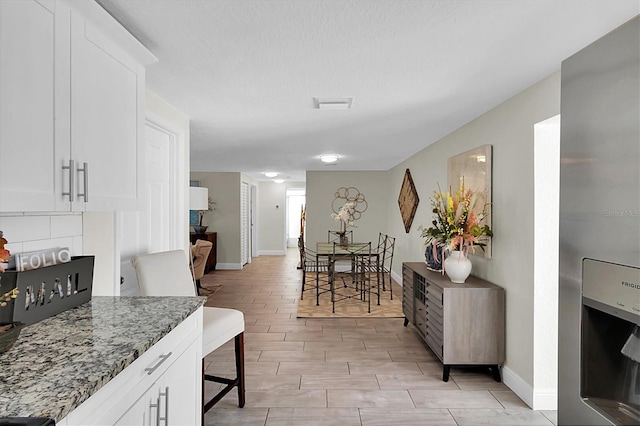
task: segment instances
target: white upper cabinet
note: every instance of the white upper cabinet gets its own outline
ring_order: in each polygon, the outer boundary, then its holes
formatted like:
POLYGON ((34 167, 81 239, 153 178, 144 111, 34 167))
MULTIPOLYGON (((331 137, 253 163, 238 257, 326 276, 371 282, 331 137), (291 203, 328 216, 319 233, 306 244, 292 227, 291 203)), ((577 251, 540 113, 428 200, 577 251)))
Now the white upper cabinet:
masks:
POLYGON ((0 3, 0 211, 38 211, 55 210, 54 159, 54 1, 46 2, 11 0, 0 3))
POLYGON ((62 0, 46 2, 30 0, 4 1, 0 2, 1 35, 0 86, 2 90, 0 120, 0 211, 102 211, 135 210, 138 206, 138 195, 142 180, 141 171, 144 123, 144 66, 157 60, 147 50, 97 4, 92 1, 75 2, 62 0))

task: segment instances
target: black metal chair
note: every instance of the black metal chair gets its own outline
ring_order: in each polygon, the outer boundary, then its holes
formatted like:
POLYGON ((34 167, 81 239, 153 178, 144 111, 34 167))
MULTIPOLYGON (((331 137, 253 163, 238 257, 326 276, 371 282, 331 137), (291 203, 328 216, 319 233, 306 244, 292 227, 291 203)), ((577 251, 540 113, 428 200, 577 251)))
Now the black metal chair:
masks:
POLYGON ((386 291, 386 277, 388 273, 388 279, 390 295, 390 299, 393 300, 393 288, 391 274, 395 243, 395 237, 390 237, 389 235, 381 234, 381 237, 383 241, 382 250, 378 251, 379 255, 378 269, 380 274, 380 278, 382 282, 382 287, 383 291, 386 291))
POLYGON ((377 296, 377 304, 380 305, 380 283, 376 276, 376 286, 371 285, 372 277, 378 272, 370 266, 377 262, 377 253, 371 249, 371 242, 365 243, 356 247, 351 247, 346 254, 337 242, 333 242, 333 252, 330 263, 334 264, 342 259, 348 258, 351 265, 351 269, 347 271, 338 271, 334 266, 330 267, 333 271, 330 281, 330 287, 332 299, 332 312, 335 312, 335 304, 346 299, 358 300, 367 303, 367 312, 371 313, 371 295, 377 296))
POLYGON ((314 251, 307 248, 302 240, 299 239, 298 247, 300 254, 300 268, 302 271, 302 277, 301 300, 304 300, 304 293, 315 288, 316 292, 316 305, 319 306, 319 301, 320 295, 330 291, 330 280, 333 274, 333 265, 330 256, 320 256, 314 251))

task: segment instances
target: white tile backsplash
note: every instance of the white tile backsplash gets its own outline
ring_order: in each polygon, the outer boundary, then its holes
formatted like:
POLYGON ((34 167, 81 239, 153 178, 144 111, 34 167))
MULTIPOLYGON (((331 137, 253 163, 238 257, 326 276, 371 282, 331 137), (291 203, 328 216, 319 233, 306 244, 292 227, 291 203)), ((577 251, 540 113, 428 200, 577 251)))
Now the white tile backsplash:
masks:
POLYGON ((13 217, 0 217, 0 228, 4 233, 4 238, 11 242, 21 242, 39 240, 49 239, 51 235, 50 226, 50 216, 17 216, 13 217))
POLYGON ((82 223, 83 218, 82 214, 62 214, 57 213, 45 214, 28 213, 12 215, 3 214, 0 218, 0 229, 4 234, 4 238, 8 241, 6 248, 13 254, 29 251, 59 247, 68 247, 73 255, 83 255, 82 235, 83 229, 82 223))
POLYGON ((82 235, 82 215, 67 215, 63 216, 50 216, 51 224, 51 238, 67 237, 72 236, 82 235))

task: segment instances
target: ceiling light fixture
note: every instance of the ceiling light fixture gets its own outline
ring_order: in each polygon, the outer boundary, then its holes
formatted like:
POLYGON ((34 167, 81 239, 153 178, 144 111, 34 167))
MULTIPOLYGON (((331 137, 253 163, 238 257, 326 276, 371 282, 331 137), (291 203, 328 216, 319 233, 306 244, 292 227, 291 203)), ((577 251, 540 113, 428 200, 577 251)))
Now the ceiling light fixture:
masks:
POLYGON ((333 98, 321 98, 313 97, 314 108, 324 110, 343 110, 350 109, 353 101, 353 97, 333 98))
POLYGON ((279 184, 283 183, 284 181, 284 179, 274 179, 273 182, 279 184))
POLYGON ((269 178, 273 178, 277 176, 278 176, 279 173, 277 172, 264 172, 264 175, 269 178))
POLYGON ((320 155, 320 160, 325 163, 333 163, 337 162, 340 157, 338 155, 334 154, 328 154, 326 155, 320 155))

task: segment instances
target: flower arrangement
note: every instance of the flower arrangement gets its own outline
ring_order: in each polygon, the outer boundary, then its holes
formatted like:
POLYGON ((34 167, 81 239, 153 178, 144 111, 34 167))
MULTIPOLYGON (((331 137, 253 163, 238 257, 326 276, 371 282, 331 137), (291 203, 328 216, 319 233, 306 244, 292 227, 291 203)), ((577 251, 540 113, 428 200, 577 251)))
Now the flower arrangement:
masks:
POLYGON ((208 197, 208 209, 206 210, 197 210, 199 218, 199 226, 202 227, 202 222, 204 215, 210 211, 214 211, 215 209, 215 204, 216 204, 212 199, 211 197, 208 197))
POLYGON ((477 205, 479 196, 470 189, 465 189, 463 181, 462 187, 452 195, 448 192, 437 191, 430 200, 435 216, 431 227, 427 228, 420 227, 421 235, 425 240, 425 245, 432 244, 435 253, 436 247, 453 251, 461 251, 467 254, 475 251, 475 246, 483 249, 486 244, 481 241, 481 237, 485 236, 489 237, 494 236, 489 226, 480 224, 487 217, 486 206, 482 206, 482 210, 478 210, 477 205))
POLYGON ((341 230, 337 232, 343 237, 346 233, 347 229, 350 227, 355 227, 353 216, 355 212, 355 203, 351 202, 347 202, 339 209, 338 213, 332 213, 331 218, 336 221, 341 222, 341 230))
POLYGON ((3 236, 3 232, 1 230, 0 233, 0 272, 4 272, 4 269, 1 264, 7 263, 9 261, 10 255, 10 251, 4 248, 7 241, 3 236))

